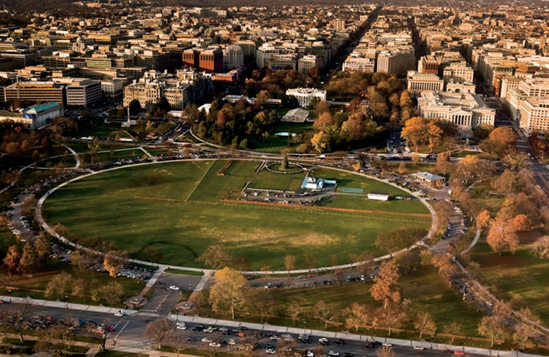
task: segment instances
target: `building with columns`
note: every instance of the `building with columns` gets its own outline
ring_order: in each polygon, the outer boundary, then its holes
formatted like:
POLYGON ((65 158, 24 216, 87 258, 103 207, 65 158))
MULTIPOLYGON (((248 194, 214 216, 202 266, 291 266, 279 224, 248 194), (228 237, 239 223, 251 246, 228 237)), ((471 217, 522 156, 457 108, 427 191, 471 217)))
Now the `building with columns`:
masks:
POLYGON ((418 73, 415 71, 408 71, 407 78, 407 90, 412 94, 418 94, 424 91, 443 91, 444 81, 434 74, 424 73, 418 73))
POLYGON ((308 107, 313 99, 318 97, 322 101, 326 101, 327 95, 326 90, 318 90, 314 88, 296 88, 292 89, 288 89, 286 92, 286 96, 292 96, 296 98, 301 107, 308 107))
POLYGON ((491 108, 487 107, 481 96, 471 93, 429 92, 422 92, 418 100, 418 108, 421 116, 428 118, 435 118, 452 122, 460 128, 464 133, 468 133, 471 129, 482 124, 494 125, 495 121, 496 110, 491 108))

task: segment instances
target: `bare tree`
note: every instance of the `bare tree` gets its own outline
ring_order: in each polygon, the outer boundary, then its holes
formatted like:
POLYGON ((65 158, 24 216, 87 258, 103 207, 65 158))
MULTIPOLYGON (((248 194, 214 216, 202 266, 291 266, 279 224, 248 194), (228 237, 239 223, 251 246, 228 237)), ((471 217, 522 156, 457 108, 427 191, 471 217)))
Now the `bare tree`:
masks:
POLYGON ((312 253, 306 253, 304 256, 304 261, 305 265, 309 270, 315 268, 317 264, 317 260, 315 255, 312 253))
POLYGON ((381 348, 376 351, 376 356, 379 357, 395 357, 395 353, 392 348, 393 347, 387 346, 382 346, 381 348))
POLYGON ((436 325, 434 320, 432 316, 429 312, 420 312, 416 314, 416 318, 414 322, 414 326, 419 333, 420 333, 419 338, 421 340, 424 333, 428 333, 432 335, 436 332, 436 325))
POLYGON ((338 316, 338 310, 334 306, 326 304, 325 302, 321 300, 314 306, 314 316, 320 321, 324 323, 325 329, 329 328, 328 327, 328 323, 335 320, 338 316))
POLYGON ((37 344, 35 348, 39 351, 44 352, 48 352, 55 356, 61 356, 65 355, 65 351, 69 350, 71 346, 72 339, 74 335, 73 331, 66 325, 62 324, 58 324, 53 326, 46 331, 45 335, 41 337, 37 344))
POLYGON ((487 338, 491 340, 491 345, 493 348, 495 340, 504 340, 506 335, 505 330, 503 326, 503 322, 501 318, 496 316, 484 316, 478 326, 478 333, 482 336, 487 338))
POLYGON ((179 357, 179 354, 183 352, 184 350, 188 348, 188 342, 186 337, 184 333, 180 333, 179 330, 176 334, 175 332, 170 333, 170 334, 168 338, 168 342, 173 348, 176 353, 176 357, 179 357))
POLYGON ((261 319, 260 323, 264 323, 267 316, 272 313, 275 309, 275 302, 272 296, 266 292, 260 292, 258 291, 249 298, 250 303, 248 304, 251 309, 251 313, 258 313, 261 319))
POLYGON ((10 308, 9 314, 11 317, 8 324, 10 326, 11 330, 18 334, 20 341, 24 343, 24 332, 26 328, 27 324, 27 320, 35 313, 36 309, 31 300, 27 298, 19 303, 14 304, 10 308))
POLYGON ((292 319, 294 327, 296 324, 296 322, 298 318, 302 313, 302 309, 300 305, 297 302, 293 301, 292 304, 287 307, 287 315, 292 319))
POLYGON ((166 318, 161 318, 156 320, 149 323, 146 330, 146 334, 155 339, 158 343, 158 348, 161 348, 162 343, 168 336, 172 328, 170 321, 166 318))
POLYGON ((342 282, 344 273, 344 270, 342 269, 335 269, 333 273, 334 275, 335 280, 338 286, 340 286, 342 282))
POLYGON ((204 253, 197 258, 197 261, 204 263, 204 265, 208 266, 214 270, 218 270, 224 267, 230 266, 233 259, 228 253, 223 250, 221 246, 217 245, 212 245, 208 247, 204 253))
POLYGON ((453 344, 454 342, 455 337, 460 335, 463 333, 463 329, 461 324, 460 323, 456 321, 452 321, 450 324, 445 327, 444 332, 447 334, 451 335, 451 340, 450 344, 453 344))

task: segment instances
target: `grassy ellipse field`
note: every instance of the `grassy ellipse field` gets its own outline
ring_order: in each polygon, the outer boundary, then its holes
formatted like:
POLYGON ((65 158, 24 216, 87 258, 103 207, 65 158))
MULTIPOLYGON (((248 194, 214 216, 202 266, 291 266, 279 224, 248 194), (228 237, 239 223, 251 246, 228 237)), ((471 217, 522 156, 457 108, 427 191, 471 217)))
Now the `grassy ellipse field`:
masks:
MULTIPOLYGON (((130 167, 104 172, 78 180, 54 192, 44 203, 44 215, 50 227, 58 223, 69 227, 70 237, 95 236, 116 242, 117 246, 129 252, 133 258, 147 259, 143 250, 149 245, 154 245, 163 253, 160 262, 172 265, 202 267, 196 259, 209 245, 221 244, 233 255, 246 257, 255 270, 267 264, 274 269, 284 269, 284 256, 291 253, 297 257, 297 268, 304 267, 303 256, 312 252, 317 258, 317 266, 329 266, 329 256, 335 254, 341 263, 347 262, 350 253, 359 253, 368 250, 378 255, 384 254, 375 247, 375 238, 380 232, 399 226, 417 226, 429 229, 431 221, 427 208, 419 201, 392 201, 388 202, 370 201, 360 197, 347 197, 330 202, 329 206, 340 210, 290 205, 249 204, 223 201, 224 196, 234 198, 247 183, 256 179, 261 188, 294 189, 305 174, 299 174, 299 180, 291 177, 295 175, 280 175, 280 181, 271 173, 263 170, 256 176, 260 161, 234 161, 227 167, 226 160, 210 161, 168 162, 130 167)), ((341 184, 351 187, 363 187, 366 194, 369 189, 407 196, 403 191, 377 181, 354 175, 324 169, 320 172, 328 178, 341 179, 341 184)))

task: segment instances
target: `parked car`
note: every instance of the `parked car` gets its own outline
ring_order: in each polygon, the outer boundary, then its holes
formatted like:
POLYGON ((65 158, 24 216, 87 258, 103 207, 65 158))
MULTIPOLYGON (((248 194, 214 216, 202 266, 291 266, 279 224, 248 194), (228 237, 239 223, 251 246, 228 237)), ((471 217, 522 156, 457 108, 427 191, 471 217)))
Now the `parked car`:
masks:
POLYGON ((328 346, 329 344, 329 342, 327 338, 320 338, 318 342, 318 344, 325 346, 328 346))

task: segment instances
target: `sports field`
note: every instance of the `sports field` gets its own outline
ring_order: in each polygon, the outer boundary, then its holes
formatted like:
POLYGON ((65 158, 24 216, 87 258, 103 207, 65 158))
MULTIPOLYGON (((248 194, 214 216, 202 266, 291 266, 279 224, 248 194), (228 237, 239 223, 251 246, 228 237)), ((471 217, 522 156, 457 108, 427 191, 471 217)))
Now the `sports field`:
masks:
MULTIPOLYGON (((172 265, 201 267, 195 260, 210 244, 222 244, 233 256, 246 256, 254 269, 267 264, 274 269, 283 269, 284 258, 288 253, 297 256, 297 267, 304 267, 303 257, 307 252, 317 256, 318 266, 328 266, 328 255, 336 254, 340 262, 346 262, 349 254, 368 250, 376 254, 382 254, 374 245, 377 234, 397 226, 416 226, 429 229, 431 218, 426 215, 408 215, 423 211, 421 202, 405 201, 393 201, 390 206, 384 206, 389 215, 377 208, 375 213, 362 212, 375 209, 367 203, 378 204, 372 201, 356 201, 351 210, 339 211, 295 205, 263 205, 221 201, 232 192, 234 197, 255 176, 260 161, 235 161, 219 176, 227 161, 168 162, 124 168, 101 173, 74 182, 53 193, 44 203, 44 214, 50 226, 60 223, 68 227, 72 236, 97 236, 106 240, 113 240, 120 248, 128 251, 132 257, 146 259, 143 248, 154 244, 162 253, 161 262, 172 265)), ((286 186, 293 186, 292 175, 279 175, 286 186)), ((371 180, 360 178, 362 184, 381 185, 371 180)), ((266 174, 262 184, 268 185, 274 178, 266 174)), ((393 190, 388 185, 382 184, 385 191, 393 190)), ((268 172, 260 171, 258 178, 268 172)), ((332 170, 325 170, 327 177, 332 170)))

